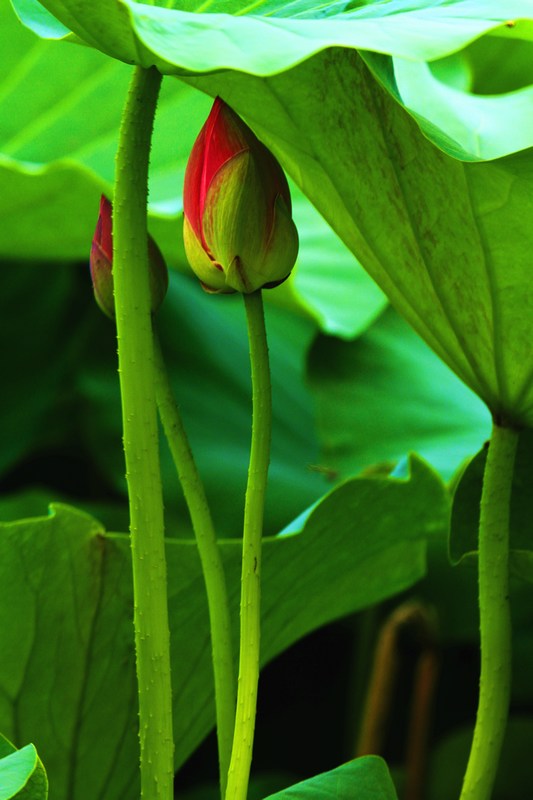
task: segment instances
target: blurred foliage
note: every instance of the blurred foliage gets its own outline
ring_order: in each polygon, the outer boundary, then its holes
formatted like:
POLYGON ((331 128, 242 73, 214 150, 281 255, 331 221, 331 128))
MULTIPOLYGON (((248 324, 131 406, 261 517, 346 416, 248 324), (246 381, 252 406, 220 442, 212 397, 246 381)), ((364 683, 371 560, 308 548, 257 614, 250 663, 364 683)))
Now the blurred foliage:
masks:
POLYGON ((318 429, 322 446, 320 460, 333 472, 343 476, 356 471, 394 464, 410 450, 415 450, 431 462, 446 478, 450 478, 458 468, 490 435, 490 416, 481 401, 434 355, 393 310, 389 309, 365 334, 350 342, 320 335, 315 340, 309 354, 308 377, 316 401, 318 429))
MULTIPOLYGON (((511 717, 509 722, 503 749, 500 776, 496 781, 493 796, 494 800, 522 800, 529 796, 533 782, 533 767, 530 756, 530 745, 533 735, 533 717, 511 717)), ((436 749, 430 764, 428 800, 448 800, 459 793, 471 743, 472 728, 459 730, 444 740, 436 749)))

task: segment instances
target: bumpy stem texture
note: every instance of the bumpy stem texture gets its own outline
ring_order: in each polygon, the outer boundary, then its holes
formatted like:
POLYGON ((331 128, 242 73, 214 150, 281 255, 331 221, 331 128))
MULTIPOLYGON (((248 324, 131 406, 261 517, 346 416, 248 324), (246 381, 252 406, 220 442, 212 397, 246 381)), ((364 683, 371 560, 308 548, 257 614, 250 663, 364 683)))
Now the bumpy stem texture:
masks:
POLYGON ((123 114, 116 163, 113 227, 114 250, 113 267, 125 457, 129 499, 134 599, 134 622, 139 704, 141 776, 141 795, 144 800, 171 800, 173 796, 173 747, 169 633, 163 507, 159 459, 157 417, 154 382, 153 350, 148 269, 146 211, 150 142, 161 77, 155 69, 147 70, 137 67, 134 72, 123 114))
POLYGON ((226 795, 226 800, 246 800, 252 756, 259 674, 260 638, 260 601, 261 543, 271 437, 271 391, 269 361, 261 290, 244 296, 247 317, 252 377, 252 401, 253 409, 252 438, 245 506, 243 540, 241 590, 240 647, 237 704, 234 739, 226 795))
POLYGON ((231 633, 231 619, 223 563, 204 487, 196 466, 183 423, 170 383, 158 337, 154 334, 155 380, 157 403, 160 416, 189 511, 202 566, 208 602, 212 647, 221 791, 221 796, 224 797, 229 766, 235 717, 235 682, 231 633))
POLYGON ((518 436, 517 431, 494 424, 484 473, 479 531, 479 594, 481 649, 481 663, 480 686, 477 715, 472 746, 460 800, 490 800, 507 723, 510 693, 511 659, 511 623, 509 599, 509 516, 514 462, 518 436))

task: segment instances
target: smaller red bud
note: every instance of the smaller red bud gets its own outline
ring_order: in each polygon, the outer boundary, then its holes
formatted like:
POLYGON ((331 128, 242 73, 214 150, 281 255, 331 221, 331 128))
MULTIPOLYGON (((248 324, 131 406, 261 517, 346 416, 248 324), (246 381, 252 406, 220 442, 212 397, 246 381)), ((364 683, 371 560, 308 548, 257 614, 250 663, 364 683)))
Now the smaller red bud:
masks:
MULTIPOLYGON (((99 215, 92 243, 90 257, 90 268, 95 299, 101 310, 111 319, 115 319, 115 310, 113 290, 112 261, 113 252, 112 231, 112 205, 109 199, 103 195, 101 197, 99 215)), ((168 286, 168 272, 164 258, 152 237, 148 235, 148 245, 149 273, 152 313, 156 312, 160 306, 166 294, 168 286)))

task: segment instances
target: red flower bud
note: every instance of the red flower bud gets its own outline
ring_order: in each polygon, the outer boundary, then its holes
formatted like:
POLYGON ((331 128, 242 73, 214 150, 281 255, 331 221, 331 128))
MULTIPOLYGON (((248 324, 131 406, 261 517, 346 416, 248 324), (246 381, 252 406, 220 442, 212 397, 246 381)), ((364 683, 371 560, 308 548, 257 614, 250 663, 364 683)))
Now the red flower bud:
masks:
MULTIPOLYGON (((113 288, 112 263, 113 252, 112 231, 112 205, 108 198, 101 195, 99 215, 92 243, 90 257, 90 268, 95 298, 101 310, 109 317, 114 319, 115 315, 113 288)), ((165 261, 155 241, 149 235, 148 242, 149 274, 152 312, 157 311, 165 296, 168 286, 168 273, 165 261)))
POLYGON ((298 250, 298 235, 291 217, 291 200, 287 181, 279 163, 242 120, 218 97, 192 149, 186 169, 184 191, 184 244, 189 263, 207 291, 216 292, 252 292, 260 288, 277 285, 287 278, 294 265, 298 250))

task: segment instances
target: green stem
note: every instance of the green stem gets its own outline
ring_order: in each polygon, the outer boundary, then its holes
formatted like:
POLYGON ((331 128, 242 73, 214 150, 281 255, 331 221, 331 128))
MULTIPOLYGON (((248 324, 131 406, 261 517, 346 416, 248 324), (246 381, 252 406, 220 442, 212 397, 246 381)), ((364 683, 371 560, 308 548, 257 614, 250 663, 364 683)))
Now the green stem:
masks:
POLYGON ((158 337, 154 334, 155 384, 158 409, 189 511, 201 561, 207 595, 210 623, 215 691, 221 794, 224 798, 229 766, 235 717, 235 683, 231 634, 231 619, 223 563, 204 487, 196 466, 169 379, 158 337))
POLYGON ((271 433, 271 393, 268 351, 261 290, 243 295, 246 309, 251 363, 253 420, 252 425, 252 439, 245 504, 242 563, 239 673, 235 729, 226 795, 226 800, 246 800, 252 755, 259 675, 260 635, 260 599, 261 545, 264 507, 269 460, 271 433))
POLYGON ((125 458, 129 500, 134 600, 134 623, 139 703, 141 794, 143 800, 170 800, 173 796, 173 750, 171 678, 163 506, 159 459, 157 417, 154 386, 153 351, 147 252, 147 227, 146 212, 150 142, 161 77, 157 70, 135 67, 122 119, 116 163, 113 228, 113 268, 125 458))
POLYGON ((514 462, 518 436, 517 431, 494 424, 484 472, 479 531, 479 597, 481 644, 481 663, 480 686, 477 715, 472 746, 462 789, 461 800, 490 800, 507 723, 510 694, 511 672, 511 623, 509 597, 509 516, 514 462))

